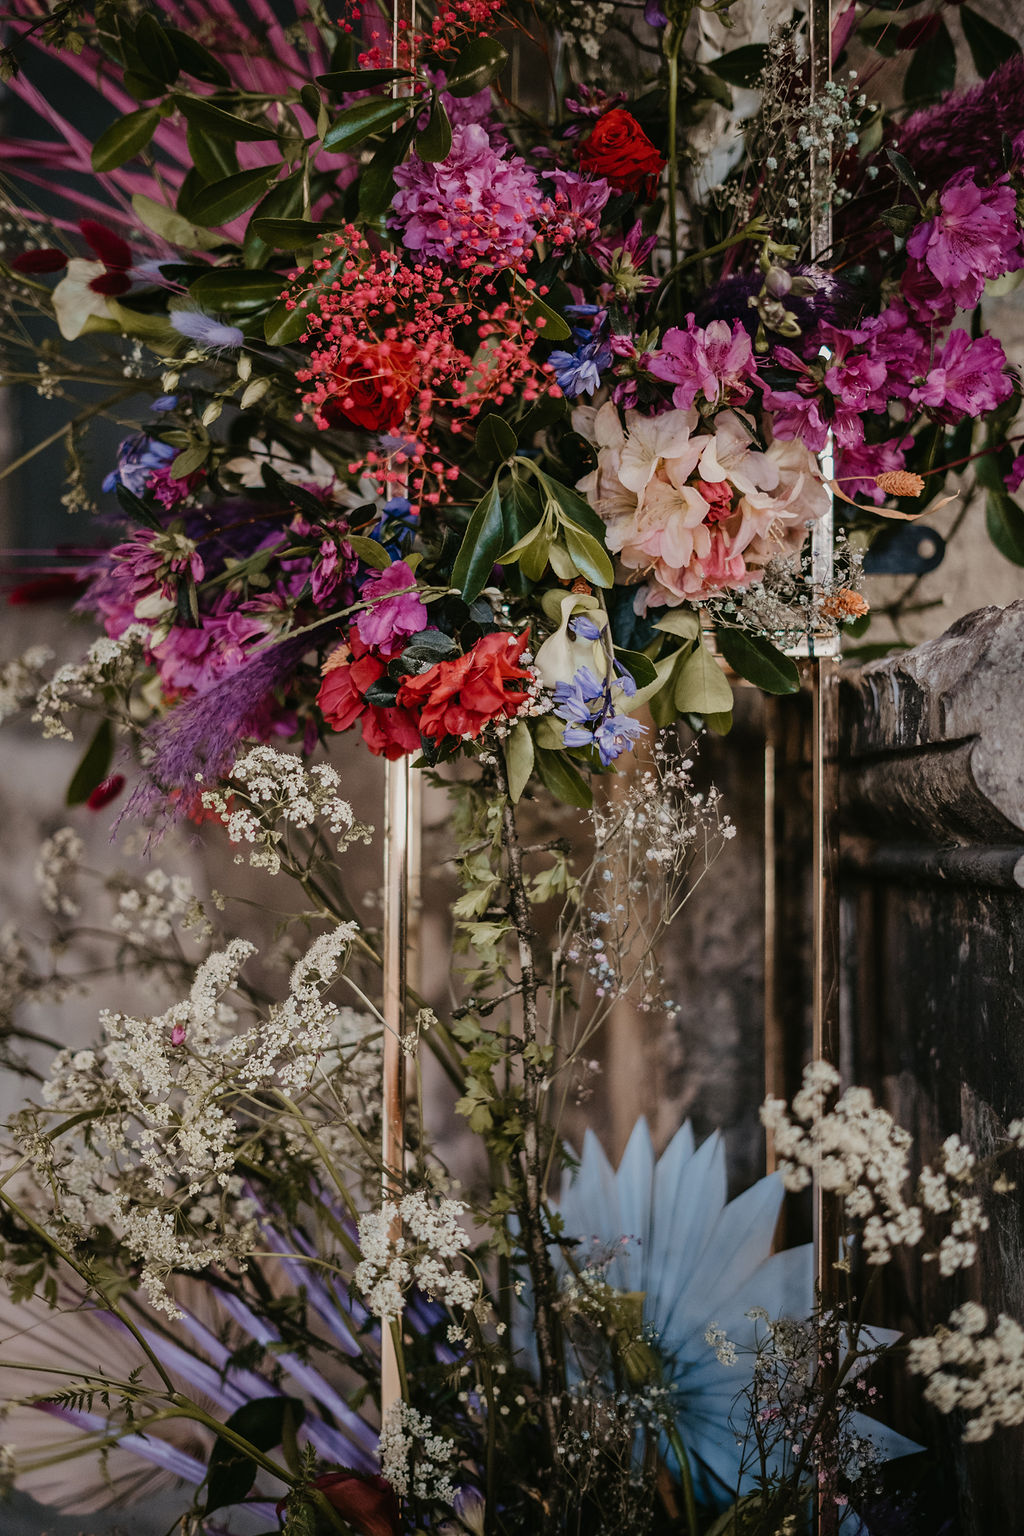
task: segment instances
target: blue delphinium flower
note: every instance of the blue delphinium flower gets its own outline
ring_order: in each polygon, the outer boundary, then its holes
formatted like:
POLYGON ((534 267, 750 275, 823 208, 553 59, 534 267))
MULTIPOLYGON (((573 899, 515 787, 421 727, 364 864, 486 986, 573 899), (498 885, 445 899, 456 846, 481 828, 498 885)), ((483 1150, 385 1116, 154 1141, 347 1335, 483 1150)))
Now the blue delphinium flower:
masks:
MULTIPOLYGON (((555 715, 565 722, 562 739, 566 747, 596 747, 602 765, 608 768, 624 751, 631 750, 636 740, 647 732, 647 726, 615 712, 616 695, 631 697, 637 692, 635 682, 625 667, 615 662, 615 679, 599 679, 588 666, 578 668, 570 682, 558 682, 554 688, 555 715)), ((576 619, 574 625, 587 624, 599 633, 592 621, 576 619)), ((596 638, 584 630, 576 629, 586 639, 596 638)))
POLYGON ((117 467, 103 479, 102 488, 104 492, 112 492, 119 483, 133 494, 140 497, 144 496, 151 472, 169 465, 177 456, 179 449, 149 436, 145 433, 140 433, 122 441, 119 446, 117 467))
POLYGON ((379 519, 368 531, 368 536, 381 543, 393 560, 398 560, 411 544, 419 528, 419 515, 407 498, 396 495, 383 505, 379 519))
POLYGON ((600 387, 602 372, 611 365, 612 353, 609 343, 600 339, 586 341, 573 352, 557 350, 551 354, 548 360, 553 368, 558 385, 566 397, 575 398, 582 394, 593 394, 600 387))

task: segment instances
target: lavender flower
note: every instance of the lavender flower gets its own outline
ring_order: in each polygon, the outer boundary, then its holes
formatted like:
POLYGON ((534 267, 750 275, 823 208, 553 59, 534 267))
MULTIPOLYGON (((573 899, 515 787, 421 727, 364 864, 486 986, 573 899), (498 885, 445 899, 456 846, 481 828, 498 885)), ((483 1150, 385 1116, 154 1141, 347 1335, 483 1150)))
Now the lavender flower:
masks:
POLYGON ((647 726, 615 712, 614 690, 621 696, 632 697, 636 691, 635 681, 621 663, 615 663, 616 679, 599 679, 589 667, 583 665, 575 672, 571 681, 557 683, 554 690, 555 714, 564 721, 563 744, 568 747, 596 748, 602 765, 607 767, 625 751, 631 750, 636 740, 647 731, 647 726))
POLYGON ((243 345, 245 335, 240 328, 216 320, 198 311, 186 310, 171 310, 169 314, 170 323, 177 332, 205 350, 212 352, 237 349, 243 345))

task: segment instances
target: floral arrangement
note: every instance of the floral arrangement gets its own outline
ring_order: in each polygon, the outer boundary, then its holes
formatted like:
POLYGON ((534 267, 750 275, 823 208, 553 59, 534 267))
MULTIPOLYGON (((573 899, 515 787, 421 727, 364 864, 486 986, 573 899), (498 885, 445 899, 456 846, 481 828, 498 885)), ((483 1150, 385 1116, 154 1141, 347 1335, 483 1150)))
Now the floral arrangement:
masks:
MULTIPOLYGON (((871 1522, 886 1463, 920 1448, 882 1421, 874 1367, 902 1351, 936 1409, 965 1409, 969 1439, 1024 1416, 1020 1325, 969 1304, 938 1335, 903 1341, 873 1321, 879 1269, 901 1248, 924 1248, 949 1280, 973 1263, 1002 1156, 1024 1146, 1017 1122, 985 1165, 954 1138, 923 1168, 886 1111, 815 1063, 793 1105, 764 1106, 782 1171, 727 1202, 723 1146, 681 1129, 659 1159, 642 1124, 613 1172, 592 1135, 576 1157, 556 1106, 586 1091, 590 1044, 621 1000, 664 1011, 657 947, 733 829, 668 728, 729 730, 733 676, 780 695, 800 688, 798 662, 867 624, 861 559, 887 522, 938 504, 948 472, 973 462, 997 550, 1024 564, 1014 421, 1023 387, 981 314, 986 290, 1024 270, 1024 65, 1014 40, 960 6, 981 83, 932 91, 916 59, 943 49, 947 23, 907 33, 849 7, 836 19, 825 73, 799 16, 764 43, 715 50, 739 5, 546 6, 451 0, 412 18, 303 4, 287 24, 267 3, 16 4, 3 61, 9 87, 51 137, 5 139, 4 379, 73 403, 66 505, 88 507, 88 423, 129 410, 129 428, 98 492, 105 542, 20 588, 20 600, 66 588, 102 632, 81 662, 56 668, 38 647, 2 670, 0 714, 29 709, 47 737, 76 737, 82 716, 99 716, 67 797, 100 813, 132 783, 121 828, 189 820, 263 879, 284 876, 299 894, 265 953, 224 921, 227 902, 159 869, 101 879, 115 964, 151 980, 158 1004, 103 1012, 94 1048, 59 1052, 39 1095, 15 1118, 3 1240, 14 1301, 87 1316, 74 1365, 59 1342, 7 1360, 14 1426, 54 1420, 56 1446, 16 1443, 12 1473, 37 1491, 51 1463, 96 1457, 122 1507, 161 1474, 184 1484, 182 1533, 277 1527, 292 1536, 599 1532, 798 1533, 811 1518, 871 1522), (370 755, 414 763, 449 795, 458 847, 457 947, 466 960, 448 1018, 408 989, 399 1044, 411 1063, 429 1050, 487 1167, 468 1194, 435 1147, 423 1101, 402 1169, 382 1160, 380 935, 357 914, 344 870, 368 838, 326 754, 357 730, 370 755), (780 1200, 813 1181, 837 1204, 845 1296, 816 1296, 807 1247, 771 1252, 780 1200), (93 143, 32 80, 39 50, 99 96, 110 121, 93 143), (574 856, 559 835, 523 841, 534 801, 587 813, 589 857, 574 856), (548 39, 544 105, 513 99, 509 55, 548 39), (887 111, 867 93, 879 58, 912 51, 905 106, 887 111), (32 204, 55 171, 68 178, 51 215, 32 204), (400 1389, 378 1414, 384 1368, 400 1389)), ((6 931, 2 956, 12 1006, 58 999, 77 983, 82 843, 69 826, 41 850, 39 898, 56 931, 58 964, 6 931)), ((70 1479, 66 1507, 95 1508, 104 1483, 70 1479)))

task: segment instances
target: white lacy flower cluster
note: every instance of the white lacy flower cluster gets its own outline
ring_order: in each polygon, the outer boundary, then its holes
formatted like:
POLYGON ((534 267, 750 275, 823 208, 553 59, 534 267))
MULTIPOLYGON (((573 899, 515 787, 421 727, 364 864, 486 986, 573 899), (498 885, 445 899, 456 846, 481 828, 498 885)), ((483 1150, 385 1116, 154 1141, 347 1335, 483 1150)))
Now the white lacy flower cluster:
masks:
POLYGON ((820 1188, 843 1198, 847 1216, 863 1223, 862 1240, 866 1262, 876 1265, 888 1262, 895 1247, 917 1245, 924 1236, 925 1211, 951 1215, 950 1230, 941 1240, 937 1253, 940 1271, 945 1277, 971 1265, 977 1256, 976 1234, 989 1226, 978 1195, 965 1193, 960 1186, 974 1175, 975 1158, 955 1135, 943 1144, 941 1169, 923 1168, 917 1187, 916 1203, 907 1199, 912 1138, 885 1110, 876 1105, 869 1090, 853 1086, 845 1092, 829 1112, 825 1102, 839 1085, 839 1074, 828 1063, 817 1061, 805 1068, 802 1087, 792 1101, 792 1119, 783 1100, 768 1097, 760 1110, 761 1121, 772 1135, 783 1181, 789 1190, 805 1189, 815 1178, 820 1188))
POLYGON ((72 741, 73 735, 64 717, 69 711, 97 702, 111 687, 126 687, 137 673, 138 665, 150 639, 150 632, 144 625, 132 624, 117 638, 101 637, 92 644, 83 662, 63 664, 37 691, 32 721, 42 725, 44 738, 58 737, 72 741))
POLYGON ((432 1503, 454 1504, 457 1492, 453 1476, 458 1457, 457 1447, 451 1439, 437 1432, 430 1418, 400 1399, 388 1407, 384 1418, 379 1441, 382 1475, 387 1479, 400 1497, 410 1497, 432 1503))
POLYGON ((122 875, 110 882, 109 887, 116 898, 117 909, 111 920, 112 929, 137 945, 168 940, 177 931, 192 931, 196 939, 212 938, 212 929, 204 915, 202 907, 187 876, 169 874, 163 869, 153 869, 146 874, 139 885, 129 884, 122 875))
POLYGON ((450 1267, 470 1245, 470 1238, 458 1219, 469 1209, 461 1202, 444 1197, 433 1205, 425 1191, 412 1191, 397 1203, 386 1200, 378 1211, 366 1213, 358 1220, 359 1242, 362 1258, 354 1277, 355 1287, 363 1293, 371 1310, 386 1321, 400 1315, 404 1305, 404 1291, 414 1282, 429 1296, 461 1310, 472 1310, 480 1298, 480 1284, 462 1269, 450 1267))
POLYGON ((997 1427, 1024 1424, 1024 1327, 1002 1313, 988 1334, 988 1312, 975 1302, 967 1302, 951 1314, 948 1328, 940 1328, 935 1335, 911 1341, 908 1347, 908 1367, 911 1372, 928 1377, 923 1396, 943 1414, 958 1410, 968 1415, 963 1436, 966 1443, 987 1440, 997 1427))
MULTIPOLYGON (((307 769, 299 756, 264 745, 255 747, 238 759, 231 770, 231 779, 242 794, 221 789, 207 790, 200 795, 204 807, 214 812, 225 825, 230 841, 252 845, 248 863, 276 875, 281 867, 280 847, 285 841, 288 828, 305 829, 319 822, 325 825, 341 851, 357 841, 369 842, 372 829, 356 821, 351 805, 337 795, 341 779, 332 767, 322 763, 307 769)), ((239 854, 235 863, 244 862, 239 854)))
POLYGON ((45 682, 45 670, 54 657, 52 650, 46 646, 38 645, 29 648, 20 656, 0 667, 0 723, 23 710, 33 703, 45 682))
POLYGON ((89 1118, 79 1131, 54 1143, 41 1132, 39 1112, 27 1111, 15 1127, 19 1141, 58 1194, 57 1229, 64 1241, 84 1241, 98 1224, 110 1225, 142 1266, 142 1280, 155 1304, 174 1313, 164 1282, 169 1272, 243 1261, 258 1239, 253 1207, 234 1169, 252 1131, 248 1113, 249 1093, 281 1086, 293 1092, 307 1083, 320 1054, 336 1045, 331 1029, 339 1011, 325 1001, 357 930, 343 923, 316 939, 292 969, 289 995, 246 1030, 239 1031, 236 1002, 241 969, 256 952, 251 943, 237 938, 199 964, 188 996, 157 1017, 141 1018, 106 1011, 101 1015, 102 1041, 95 1051, 59 1052, 42 1092, 44 1105, 63 1116, 85 1110, 89 1118), (233 1111, 238 1099, 248 1111, 240 1122, 233 1111))
POLYGON ((41 902, 46 911, 57 917, 74 917, 80 914, 80 902, 74 890, 74 883, 84 852, 84 842, 73 828, 63 827, 42 843, 35 865, 34 875, 41 902))

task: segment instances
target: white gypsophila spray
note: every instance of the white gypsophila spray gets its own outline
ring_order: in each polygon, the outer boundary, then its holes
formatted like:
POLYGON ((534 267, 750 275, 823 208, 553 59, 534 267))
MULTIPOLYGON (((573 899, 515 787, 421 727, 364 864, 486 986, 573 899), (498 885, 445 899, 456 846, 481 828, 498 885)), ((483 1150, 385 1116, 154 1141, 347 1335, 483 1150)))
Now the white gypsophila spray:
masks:
POLYGON ((37 645, 29 648, 20 656, 0 667, 0 723, 20 712, 33 703, 46 680, 45 673, 47 667, 54 659, 54 652, 47 646, 37 645))
POLYGON ((74 917, 80 914, 80 901, 74 889, 75 880, 84 852, 84 842, 73 828, 65 827, 58 830, 41 844, 34 870, 34 875, 41 902, 46 911, 57 917, 74 917))
MULTIPOLYGON (((356 820, 351 805, 336 793, 341 784, 337 772, 326 763, 306 767, 299 756, 265 745, 253 748, 235 762, 230 777, 234 789, 204 790, 201 796, 203 807, 214 812, 226 827, 230 842, 250 845, 249 864, 275 874, 281 869, 281 852, 289 827, 304 831, 319 823, 331 834, 340 852, 356 841, 368 842, 372 829, 356 820)), ((235 862, 244 862, 240 853, 235 862)))

